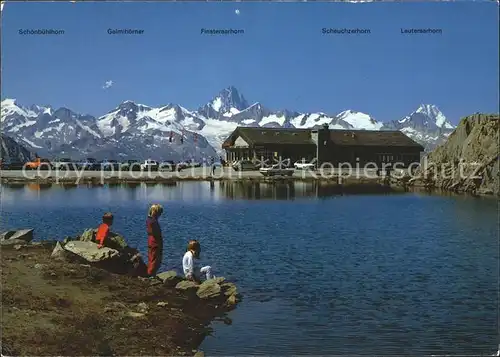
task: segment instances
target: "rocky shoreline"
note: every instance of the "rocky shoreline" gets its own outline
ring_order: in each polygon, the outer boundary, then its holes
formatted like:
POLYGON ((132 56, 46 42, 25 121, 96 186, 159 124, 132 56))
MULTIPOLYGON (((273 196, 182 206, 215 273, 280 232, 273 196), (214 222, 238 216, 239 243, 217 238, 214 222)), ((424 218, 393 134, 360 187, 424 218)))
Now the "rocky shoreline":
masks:
POLYGON ((114 233, 114 247, 98 249, 96 244, 88 240, 94 230, 87 230, 79 237, 56 241, 33 242, 33 229, 14 232, 5 232, 0 237, 2 249, 2 355, 204 355, 198 348, 210 331, 210 325, 214 320, 231 321, 226 315, 242 300, 236 286, 221 276, 198 285, 190 281, 185 280, 174 271, 163 272, 152 278, 145 277, 142 259, 136 250, 125 245, 122 237, 114 233))

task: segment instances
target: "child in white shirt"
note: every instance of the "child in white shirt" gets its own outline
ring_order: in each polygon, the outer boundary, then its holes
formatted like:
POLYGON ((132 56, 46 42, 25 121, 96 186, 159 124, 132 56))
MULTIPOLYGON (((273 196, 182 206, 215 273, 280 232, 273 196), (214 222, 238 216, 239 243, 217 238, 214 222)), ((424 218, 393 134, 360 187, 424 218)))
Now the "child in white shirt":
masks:
POLYGON ((185 253, 182 261, 184 274, 187 279, 192 280, 198 283, 201 283, 200 275, 204 273, 207 280, 212 278, 211 270, 211 266, 205 266, 200 269, 197 268, 196 260, 200 258, 201 248, 200 243, 196 240, 189 241, 186 253, 185 253))

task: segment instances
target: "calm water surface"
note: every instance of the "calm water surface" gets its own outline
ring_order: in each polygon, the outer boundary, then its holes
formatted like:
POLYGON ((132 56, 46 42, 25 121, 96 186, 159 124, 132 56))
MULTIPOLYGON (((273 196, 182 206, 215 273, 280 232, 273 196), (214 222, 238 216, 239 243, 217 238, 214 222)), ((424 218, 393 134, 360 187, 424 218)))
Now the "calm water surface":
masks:
POLYGON ((187 240, 195 238, 202 242, 204 262, 210 263, 217 272, 236 282, 244 295, 244 301, 231 315, 233 326, 215 324, 214 336, 207 338, 202 347, 209 355, 274 354, 313 354, 318 355, 363 354, 368 355, 491 354, 498 349, 498 297, 499 253, 497 200, 451 196, 434 196, 414 193, 395 195, 330 196, 328 187, 304 184, 278 186, 233 184, 181 183, 174 187, 138 185, 132 186, 75 187, 47 186, 2 186, 2 229, 36 227, 37 238, 63 238, 97 225, 104 210, 116 213, 114 230, 123 234, 134 245, 146 253, 145 214, 150 203, 159 202, 167 208, 161 223, 165 236, 164 269, 179 269, 187 240))

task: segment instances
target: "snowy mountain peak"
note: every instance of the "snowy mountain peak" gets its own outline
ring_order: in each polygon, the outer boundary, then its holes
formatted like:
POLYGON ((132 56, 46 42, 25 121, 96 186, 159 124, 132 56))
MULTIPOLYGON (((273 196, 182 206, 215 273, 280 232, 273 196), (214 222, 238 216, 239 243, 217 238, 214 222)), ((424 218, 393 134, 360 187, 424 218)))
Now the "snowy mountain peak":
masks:
POLYGON ((224 112, 229 111, 232 107, 240 111, 245 109, 249 107, 249 104, 244 97, 244 96, 239 93, 237 89, 233 86, 229 86, 228 88, 224 89, 219 93, 217 97, 222 103, 222 107, 218 110, 220 113, 220 109, 225 109, 224 112))
POLYGON ((435 115, 441 112, 439 110, 437 107, 437 106, 429 104, 421 104, 416 111, 417 112, 426 113, 424 114, 431 115, 435 115))
POLYGON ((351 110, 345 110, 337 115, 336 118, 343 121, 348 123, 354 128, 358 129, 371 130, 379 130, 383 127, 383 123, 378 122, 369 115, 364 113, 351 110))
POLYGON ((245 98, 239 92, 234 86, 230 86, 220 91, 209 103, 199 109, 198 112, 207 118, 213 118, 230 117, 241 112, 249 107, 249 104, 245 98))
POLYGON ((418 113, 422 113, 433 119, 433 120, 437 127, 442 128, 446 128, 451 129, 455 127, 449 123, 446 118, 437 106, 428 104, 421 104, 417 110, 416 112, 418 113))
POLYGON ((62 108, 57 109, 53 114, 54 117, 59 119, 63 121, 69 121, 72 119, 76 118, 76 114, 74 112, 67 108, 62 107, 62 108))
POLYGON ((38 105, 24 106, 17 102, 17 100, 12 98, 7 98, 1 101, 2 112, 7 110, 16 111, 22 111, 29 114, 31 116, 36 116, 40 114, 47 114, 51 115, 53 111, 52 107, 48 105, 40 106, 38 105))
POLYGON ((32 105, 31 107, 30 105, 30 110, 31 110, 36 113, 41 114, 45 114, 52 115, 53 113, 53 108, 50 106, 46 106, 32 105))
POLYGON ((16 99, 11 98, 7 98, 1 101, 1 107, 8 106, 17 106, 16 99))
POLYGON ((38 113, 34 111, 29 108, 26 108, 19 104, 16 99, 8 98, 1 101, 1 121, 3 122, 7 120, 11 120, 13 125, 15 121, 17 125, 30 121, 37 117, 38 113))
POLYGON ((141 111, 150 110, 151 108, 147 106, 140 104, 134 103, 136 102, 129 100, 127 100, 123 102, 113 111, 119 110, 124 111, 141 111))
POLYGON ((398 120, 399 123, 406 126, 408 125, 413 126, 421 126, 432 129, 436 128, 445 129, 454 129, 455 127, 448 121, 444 115, 437 106, 429 104, 422 104, 413 112, 407 116, 402 119, 398 120))
POLYGON ((428 150, 443 142, 451 133, 455 128, 446 118, 437 106, 429 104, 421 104, 415 111, 401 119, 392 121, 385 124, 383 129, 395 130, 399 130, 414 140, 424 145, 424 147, 428 150))

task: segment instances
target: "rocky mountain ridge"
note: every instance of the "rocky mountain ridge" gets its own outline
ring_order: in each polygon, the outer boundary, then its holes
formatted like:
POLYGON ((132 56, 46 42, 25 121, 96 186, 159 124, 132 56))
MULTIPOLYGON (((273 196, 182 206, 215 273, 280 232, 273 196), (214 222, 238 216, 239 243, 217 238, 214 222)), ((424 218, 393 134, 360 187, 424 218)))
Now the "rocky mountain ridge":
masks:
POLYGON ((19 144, 13 139, 5 135, 0 135, 0 160, 7 162, 25 162, 29 160, 33 157, 33 154, 23 146, 19 144))
POLYGON ((454 127, 434 105, 422 105, 403 119, 386 122, 379 121, 367 114, 351 110, 345 110, 335 115, 320 112, 314 113, 300 113, 288 110, 272 110, 257 102, 252 104, 231 85, 217 94, 206 104, 193 111, 173 103, 158 107, 152 107, 127 100, 100 117, 76 113, 67 108, 54 109, 49 106, 22 106, 12 99, 3 99, 1 107, 1 118, 3 131, 31 150, 50 157, 57 156, 65 156, 79 158, 90 156, 103 159, 135 159, 150 158, 160 160, 198 159, 216 155, 227 136, 238 126, 314 128, 326 124, 333 129, 368 130, 400 130, 429 149, 444 141, 454 127))
POLYGON ((459 192, 500 195, 499 144, 500 118, 499 114, 475 114, 462 119, 456 129, 449 137, 447 141, 424 158, 413 182, 431 188, 436 188, 459 192))

